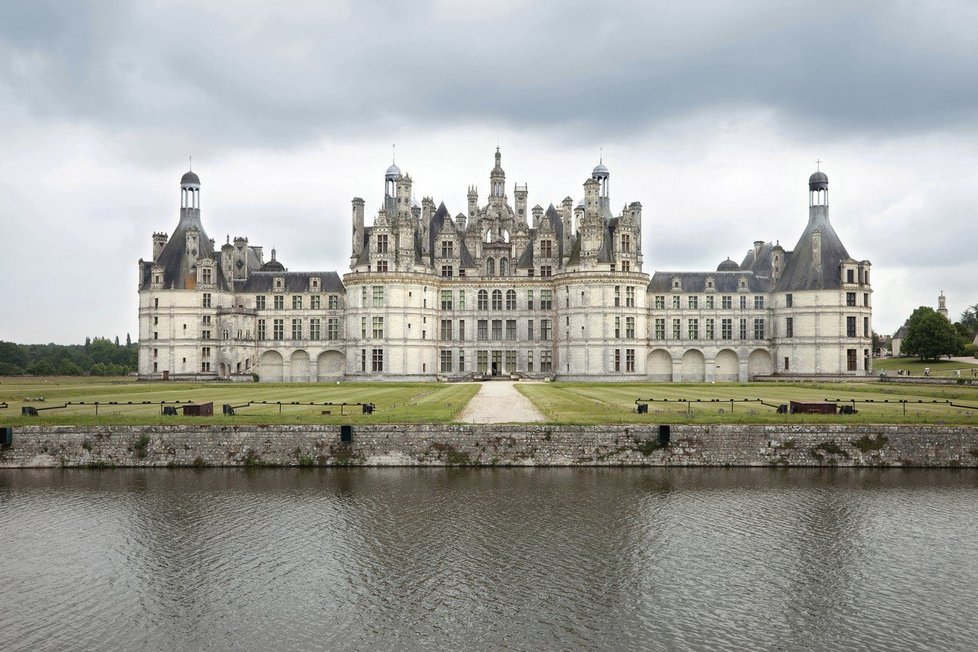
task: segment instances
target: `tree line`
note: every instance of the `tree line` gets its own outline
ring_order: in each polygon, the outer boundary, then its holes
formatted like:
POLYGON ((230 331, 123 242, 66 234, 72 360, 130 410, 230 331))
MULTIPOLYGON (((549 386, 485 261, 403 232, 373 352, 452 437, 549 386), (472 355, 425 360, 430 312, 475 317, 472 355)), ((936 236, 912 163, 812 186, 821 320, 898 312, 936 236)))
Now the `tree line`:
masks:
POLYGON ((901 347, 901 355, 916 356, 923 360, 935 360, 944 356, 971 356, 978 357, 978 347, 973 342, 978 330, 978 304, 965 309, 958 322, 954 323, 930 307, 922 306, 913 311, 906 323, 907 333, 901 347))
POLYGON ((107 376, 124 375, 137 370, 138 343, 133 343, 127 333, 125 344, 121 344, 117 335, 113 340, 100 337, 86 338, 84 345, 34 344, 22 344, 0 341, 0 376, 43 376, 58 375, 73 376, 84 375, 107 376))

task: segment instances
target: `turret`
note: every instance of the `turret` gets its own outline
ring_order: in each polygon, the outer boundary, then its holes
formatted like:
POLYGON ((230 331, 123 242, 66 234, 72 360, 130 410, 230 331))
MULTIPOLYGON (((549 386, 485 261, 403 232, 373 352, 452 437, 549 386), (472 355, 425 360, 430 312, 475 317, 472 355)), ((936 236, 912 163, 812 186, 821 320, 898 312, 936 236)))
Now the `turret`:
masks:
POLYGON ((490 174, 490 199, 494 198, 499 199, 503 198, 505 193, 505 173, 501 166, 501 156, 500 149, 497 145, 495 156, 495 165, 490 174))
POLYGON ((478 192, 476 186, 469 186, 467 194, 468 202, 468 219, 474 223, 476 221, 478 212, 478 192))
POLYGON ((352 254, 354 258, 359 257, 363 250, 365 228, 364 221, 364 199, 355 196, 352 201, 352 221, 353 225, 352 242, 352 254))
POLYGON ((563 252, 569 252, 571 247, 571 237, 573 229, 573 199, 567 195, 562 202, 561 209, 563 252))
POLYGON ((533 207, 532 212, 533 219, 532 224, 532 228, 538 228, 543 214, 543 208, 538 204, 533 207))
POLYGON ((810 223, 828 222, 829 217, 828 210, 828 176, 823 172, 818 170, 810 176, 809 181, 810 214, 809 219, 810 223))
POLYGON ((526 184, 522 185, 516 184, 514 189, 516 220, 518 224, 526 224, 527 199, 528 191, 526 184))
POLYGON ((152 260, 154 261, 158 260, 160 254, 167 243, 168 237, 166 233, 160 232, 153 234, 153 256, 152 260))
POLYGON ((772 249, 771 260, 771 277, 772 283, 776 284, 779 281, 784 269, 784 263, 785 251, 778 241, 772 249))

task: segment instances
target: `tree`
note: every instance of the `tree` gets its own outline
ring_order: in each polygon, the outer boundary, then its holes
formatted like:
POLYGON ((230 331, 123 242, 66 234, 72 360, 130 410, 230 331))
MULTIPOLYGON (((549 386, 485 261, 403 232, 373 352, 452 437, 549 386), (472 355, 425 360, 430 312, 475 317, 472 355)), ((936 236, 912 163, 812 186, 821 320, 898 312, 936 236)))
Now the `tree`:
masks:
POLYGON ((959 336, 956 330, 949 320, 931 308, 922 305, 912 313, 907 323, 908 329, 907 335, 903 342, 902 351, 909 355, 915 355, 924 360, 935 360, 944 355, 953 355, 959 351, 961 344, 959 336))
POLYGON ((66 376, 75 376, 82 375, 83 372, 80 366, 69 358, 63 358, 58 368, 58 374, 66 376))
POLYGON ((132 343, 130 333, 127 332, 126 341, 126 347, 131 347, 132 343))
POLYGON ((971 333, 972 337, 978 332, 978 304, 977 304, 966 309, 961 315, 959 323, 962 325, 971 333))

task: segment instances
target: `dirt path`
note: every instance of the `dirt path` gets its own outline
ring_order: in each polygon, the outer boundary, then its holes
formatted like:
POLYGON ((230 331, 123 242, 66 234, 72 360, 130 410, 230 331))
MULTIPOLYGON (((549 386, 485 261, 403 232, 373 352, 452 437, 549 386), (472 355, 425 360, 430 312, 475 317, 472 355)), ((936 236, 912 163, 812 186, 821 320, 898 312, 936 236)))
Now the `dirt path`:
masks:
POLYGON ((466 423, 510 423, 547 421, 547 419, 530 401, 517 391, 514 382, 502 381, 490 381, 482 383, 480 390, 470 401, 459 416, 459 421, 466 423))

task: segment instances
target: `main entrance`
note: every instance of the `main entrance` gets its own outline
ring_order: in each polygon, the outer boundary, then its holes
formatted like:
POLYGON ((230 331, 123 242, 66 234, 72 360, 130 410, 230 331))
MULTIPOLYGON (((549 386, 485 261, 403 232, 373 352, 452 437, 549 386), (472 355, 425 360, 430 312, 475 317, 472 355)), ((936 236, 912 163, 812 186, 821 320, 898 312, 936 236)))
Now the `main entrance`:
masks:
POLYGON ((500 375, 502 371, 502 351, 492 351, 491 354, 492 358, 491 367, 491 375, 496 376, 500 375))

